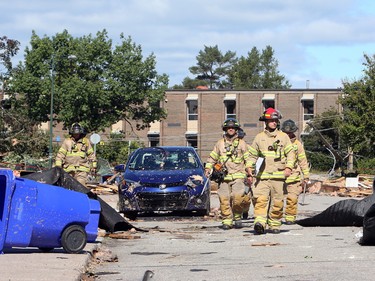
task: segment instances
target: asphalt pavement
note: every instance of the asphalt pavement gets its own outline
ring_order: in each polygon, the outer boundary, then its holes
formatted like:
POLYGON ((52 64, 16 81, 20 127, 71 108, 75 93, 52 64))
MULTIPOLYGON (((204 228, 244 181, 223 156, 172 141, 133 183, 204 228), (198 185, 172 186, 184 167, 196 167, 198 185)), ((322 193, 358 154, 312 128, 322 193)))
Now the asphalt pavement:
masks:
MULTIPOLYGON (((89 270, 97 280, 141 280, 147 269, 154 272, 153 280, 328 280, 373 280, 375 253, 372 247, 361 246, 357 243, 362 227, 316 227, 306 228, 296 225, 283 225, 281 234, 255 235, 252 228, 253 219, 244 220, 244 228, 226 231, 219 229, 220 223, 219 218, 171 219, 167 218, 157 220, 142 218, 130 223, 140 228, 148 229, 150 231, 134 233, 141 239, 132 240, 126 239, 98 238, 97 243, 88 243, 81 254, 66 254, 63 249, 56 249, 49 253, 43 253, 37 248, 13 248, 0 255, 0 280, 22 281, 27 280, 80 280, 83 273, 89 270), (102 249, 110 249, 118 258, 118 262, 108 262, 97 265, 89 263, 93 252, 102 249)), ((305 198, 305 205, 299 205, 300 218, 321 212, 336 202, 348 198, 323 195, 307 194, 305 198)), ((117 195, 105 195, 100 197, 115 208, 117 195)), ((212 208, 218 208, 217 194, 212 194, 212 208)))
MULTIPOLYGON (((139 239, 115 239, 104 237, 101 248, 112 251, 118 258, 118 262, 105 262, 98 265, 93 265, 89 270, 96 280, 116 281, 121 280, 175 280, 195 280, 331 280, 375 280, 373 275, 374 270, 375 252, 372 247, 359 245, 358 242, 362 227, 302 227, 298 225, 283 225, 281 233, 277 234, 268 233, 264 235, 256 235, 253 230, 253 219, 244 220, 244 228, 227 231, 220 229, 220 219, 206 218, 191 218, 159 217, 153 218, 141 217, 133 223, 138 227, 150 230, 146 233, 138 232, 130 235, 139 236, 139 239), (142 279, 146 273, 152 271, 153 279, 142 279)), ((345 200, 349 198, 324 195, 308 194, 305 198, 305 205, 299 205, 300 218, 315 215, 340 200, 345 200)), ((218 207, 217 195, 213 194, 212 199, 212 207, 218 207)))

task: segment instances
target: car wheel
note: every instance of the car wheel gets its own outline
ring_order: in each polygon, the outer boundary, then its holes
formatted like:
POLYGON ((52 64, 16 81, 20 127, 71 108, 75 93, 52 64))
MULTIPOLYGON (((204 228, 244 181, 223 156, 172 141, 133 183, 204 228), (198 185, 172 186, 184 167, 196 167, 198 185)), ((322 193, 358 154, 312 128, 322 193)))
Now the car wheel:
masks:
POLYGON ((87 240, 87 235, 85 230, 82 226, 78 225, 71 225, 64 230, 61 237, 61 242, 62 246, 67 253, 78 253, 86 246, 87 240))
POLYGON ((197 216, 208 216, 210 212, 210 209, 203 209, 201 210, 197 210, 196 213, 197 216))
POLYGON ((136 211, 124 211, 123 213, 125 217, 131 220, 135 220, 137 218, 138 212, 136 211))

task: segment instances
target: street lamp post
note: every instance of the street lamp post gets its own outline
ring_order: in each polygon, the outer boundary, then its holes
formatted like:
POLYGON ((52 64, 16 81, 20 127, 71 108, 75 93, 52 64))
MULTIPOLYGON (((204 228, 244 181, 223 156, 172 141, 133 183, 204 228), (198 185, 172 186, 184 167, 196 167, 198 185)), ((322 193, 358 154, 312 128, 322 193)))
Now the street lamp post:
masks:
MULTIPOLYGON (((49 134, 50 134, 49 141, 49 168, 52 168, 53 164, 53 115, 54 95, 54 84, 55 58, 55 54, 52 54, 51 61, 51 89, 50 108, 50 115, 49 134)), ((70 60, 76 59, 76 55, 70 55, 66 57, 70 60)))
POLYGON ((49 129, 50 133, 49 144, 49 168, 52 168, 53 160, 53 144, 52 146, 53 138, 53 116, 54 88, 54 72, 55 56, 56 55, 52 54, 51 61, 51 90, 50 109, 50 120, 49 129))

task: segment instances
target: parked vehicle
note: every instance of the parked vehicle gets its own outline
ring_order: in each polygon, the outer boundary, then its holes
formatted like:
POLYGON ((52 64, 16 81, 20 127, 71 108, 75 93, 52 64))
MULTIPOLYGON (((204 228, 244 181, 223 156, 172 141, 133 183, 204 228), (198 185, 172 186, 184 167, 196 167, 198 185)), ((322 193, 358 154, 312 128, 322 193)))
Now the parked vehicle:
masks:
POLYGON ((210 180, 204 176, 204 167, 198 155, 193 147, 175 146, 140 148, 131 154, 124 168, 123 179, 119 186, 119 211, 125 214, 129 219, 135 219, 139 212, 176 211, 189 211, 198 215, 205 215, 209 213, 210 209, 210 180))

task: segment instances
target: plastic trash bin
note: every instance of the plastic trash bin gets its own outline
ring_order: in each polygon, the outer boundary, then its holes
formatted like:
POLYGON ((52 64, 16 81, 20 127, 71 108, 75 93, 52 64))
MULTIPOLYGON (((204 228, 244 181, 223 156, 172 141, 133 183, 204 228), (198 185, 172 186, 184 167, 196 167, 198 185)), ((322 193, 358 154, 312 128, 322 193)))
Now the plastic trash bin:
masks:
POLYGON ((55 186, 41 183, 31 180, 14 177, 12 170, 0 169, 0 252, 7 248, 16 247, 37 247, 44 251, 48 251, 57 248, 63 247, 66 252, 71 253, 78 253, 84 248, 87 242, 92 242, 96 240, 100 211, 100 205, 99 201, 91 199, 85 194, 55 186))

